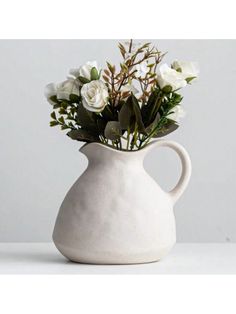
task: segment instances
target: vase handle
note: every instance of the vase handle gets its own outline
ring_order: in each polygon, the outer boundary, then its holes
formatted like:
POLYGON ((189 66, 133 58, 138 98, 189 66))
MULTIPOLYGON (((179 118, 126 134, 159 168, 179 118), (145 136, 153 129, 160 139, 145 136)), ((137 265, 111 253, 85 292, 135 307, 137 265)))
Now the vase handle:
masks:
POLYGON ((189 182, 191 174, 191 161, 189 155, 183 146, 173 141, 165 140, 158 140, 160 141, 155 141, 151 142, 148 146, 151 148, 152 147, 168 147, 172 149, 177 153, 180 158, 182 167, 182 172, 179 180, 177 184, 169 193, 170 196, 174 203, 178 200, 183 193, 187 186, 189 182))

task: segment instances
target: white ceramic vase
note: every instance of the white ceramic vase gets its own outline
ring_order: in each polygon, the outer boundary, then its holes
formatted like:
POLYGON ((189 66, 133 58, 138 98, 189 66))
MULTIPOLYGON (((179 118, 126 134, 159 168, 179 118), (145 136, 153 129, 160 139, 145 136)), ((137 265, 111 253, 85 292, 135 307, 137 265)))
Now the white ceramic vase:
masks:
POLYGON ((173 206, 187 186, 191 173, 191 162, 186 150, 180 145, 172 141, 160 140, 151 143, 141 150, 129 152, 119 151, 98 143, 85 144, 80 150, 89 160, 88 167, 68 192, 61 206, 56 222, 53 234, 53 241, 60 252, 66 257, 74 262, 100 264, 123 264, 142 263, 158 261, 168 253, 176 242, 176 232, 173 206), (171 192, 164 192, 143 168, 143 161, 147 153, 154 147, 167 146, 175 150, 181 159, 182 167, 182 173, 176 187, 171 192))

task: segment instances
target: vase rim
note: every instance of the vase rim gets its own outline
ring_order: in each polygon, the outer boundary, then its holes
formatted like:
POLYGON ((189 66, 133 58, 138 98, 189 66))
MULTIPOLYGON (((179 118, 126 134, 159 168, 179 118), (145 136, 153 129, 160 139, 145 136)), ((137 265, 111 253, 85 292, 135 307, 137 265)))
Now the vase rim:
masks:
POLYGON ((140 153, 142 152, 151 146, 153 143, 158 141, 159 140, 154 140, 147 144, 146 146, 139 149, 133 150, 119 150, 115 148, 110 145, 107 145, 103 143, 97 142, 86 143, 82 146, 80 147, 79 151, 83 153, 84 148, 85 148, 92 145, 98 146, 104 148, 113 152, 116 152, 121 154, 125 154, 132 153, 132 154, 136 153, 140 153))

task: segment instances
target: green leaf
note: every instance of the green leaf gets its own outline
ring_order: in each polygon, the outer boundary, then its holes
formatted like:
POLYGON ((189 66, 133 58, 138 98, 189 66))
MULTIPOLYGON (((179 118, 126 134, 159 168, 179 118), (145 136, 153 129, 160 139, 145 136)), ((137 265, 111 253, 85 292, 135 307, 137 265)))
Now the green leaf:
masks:
POLYGON ((111 140, 115 140, 119 139, 122 134, 120 123, 117 121, 109 121, 106 126, 105 129, 104 133, 106 138, 111 140))
POLYGON ((159 109, 161 104, 160 97, 161 97, 160 92, 158 89, 155 89, 150 95, 146 105, 144 105, 141 109, 141 111, 143 122, 145 126, 146 127, 150 125, 154 120, 159 109))
POLYGON ((69 128, 69 126, 65 125, 61 125, 61 130, 64 130, 69 128))
POLYGON ((76 130, 72 130, 67 133, 67 134, 71 139, 81 141, 89 142, 93 142, 98 140, 98 138, 91 134, 86 130, 82 129, 78 129, 76 130))
POLYGON ((132 98, 130 97, 129 97, 126 102, 125 102, 121 108, 121 109, 119 113, 119 120, 120 126, 122 130, 126 130, 131 127, 131 124, 132 118, 134 115, 132 102, 132 98))
POLYGON ((71 102, 75 103, 79 103, 80 101, 80 97, 78 95, 74 94, 70 94, 69 97, 71 102))
POLYGON ((55 103, 59 103, 59 102, 56 95, 54 95, 50 97, 50 100, 55 103))
POLYGON ((151 133, 154 128, 157 127, 158 123, 160 120, 160 115, 161 114, 157 113, 155 118, 154 120, 146 129, 147 134, 151 133))
POLYGON ((67 109, 67 108, 69 104, 65 101, 61 102, 61 107, 65 109, 67 109))
POLYGON ((58 121, 63 124, 65 123, 63 116, 62 115, 59 119, 58 117, 58 121))
POLYGON ((90 82, 91 81, 86 78, 81 76, 78 77, 78 78, 81 83, 86 84, 90 82))
POLYGON ((95 132, 97 132, 96 115, 84 108, 85 107, 81 104, 78 105, 77 114, 77 121, 80 126, 85 129, 95 132))
POLYGON ((126 51, 126 50, 124 46, 120 43, 119 42, 118 46, 121 53, 124 59, 126 51))
POLYGON ((108 62, 106 62, 109 69, 111 73, 114 73, 115 71, 115 66, 112 65, 108 62))
POLYGON ((163 129, 157 131, 156 134, 153 135, 154 138, 159 138, 167 135, 175 131, 179 126, 175 121, 169 120, 169 122, 165 125, 161 128, 163 129))
POLYGON ((97 67, 94 67, 92 68, 90 74, 91 72, 90 76, 91 74, 91 80, 98 80, 99 78, 99 74, 96 68, 97 67))
POLYGON ((122 69, 124 72, 128 72, 128 66, 124 63, 120 63, 121 70, 122 69))
POLYGON ((66 116, 66 120, 74 120, 74 117, 69 113, 67 117, 66 116))
POLYGON ((180 103, 181 102, 183 98, 180 94, 176 93, 172 93, 174 94, 172 95, 174 103, 180 103))
POLYGON ((172 89, 173 88, 169 85, 165 86, 162 90, 163 92, 167 94, 170 93, 171 93, 172 89))
POLYGON ((190 78, 186 78, 187 83, 189 84, 192 80, 196 78, 197 77, 188 77, 190 78))
POLYGON ((52 112, 50 116, 51 116, 52 119, 56 120, 56 113, 54 112, 52 112))
POLYGON ((67 112, 64 108, 60 108, 59 110, 59 114, 67 114, 67 112))
POLYGON ((182 69, 180 67, 176 69, 176 71, 182 73, 182 69))
POLYGON ((57 109, 61 107, 61 104, 59 103, 54 105, 53 104, 53 109, 57 109))
POLYGON ((55 121, 50 121, 50 127, 53 127, 59 124, 58 122, 54 120, 55 121))
POLYGON ((100 134, 104 135, 104 131, 107 123, 106 122, 104 119, 99 118, 97 121, 97 123, 99 134, 100 134))
POLYGON ((111 107, 109 104, 103 109, 102 113, 101 113, 105 120, 108 121, 117 119, 117 115, 115 113, 114 115, 111 107))
POLYGON ((132 93, 131 97, 133 106, 133 110, 135 115, 135 119, 138 127, 138 131, 143 134, 146 134, 146 132, 144 124, 142 120, 142 117, 140 107, 137 99, 132 93))
POLYGON ((119 119, 120 125, 122 130, 126 130, 129 128, 131 132, 134 130, 135 123, 136 125, 137 123, 138 131, 143 134, 146 134, 144 123, 143 124, 142 117, 140 107, 137 98, 132 94, 131 94, 121 108, 119 114, 119 119))
POLYGON ((117 111, 120 111, 123 106, 124 105, 126 101, 124 100, 119 100, 116 104, 115 108, 116 108, 117 111))

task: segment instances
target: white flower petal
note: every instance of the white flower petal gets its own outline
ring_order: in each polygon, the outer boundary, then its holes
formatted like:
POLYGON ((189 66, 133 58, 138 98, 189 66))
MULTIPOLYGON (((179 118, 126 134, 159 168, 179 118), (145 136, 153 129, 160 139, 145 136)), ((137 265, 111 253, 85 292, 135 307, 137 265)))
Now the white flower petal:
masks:
POLYGON ((148 68, 147 63, 148 62, 144 61, 141 63, 136 65, 135 68, 137 70, 135 74, 137 78, 138 77, 145 77, 146 75, 149 71, 149 66, 148 68))
POLYGON ((69 79, 63 82, 58 84, 57 89, 57 98, 60 99, 64 99, 69 100, 69 98, 70 94, 74 94, 80 96, 79 83, 77 80, 73 79, 69 79))
POLYGON ((46 98, 50 97, 54 95, 56 95, 57 88, 56 85, 57 84, 51 83, 47 85, 46 84, 45 90, 45 94, 46 98))
POLYGON ((91 79, 91 70, 94 66, 96 68, 99 73, 99 70, 97 61, 88 61, 88 62, 79 68, 74 68, 69 71, 69 74, 73 76, 75 78, 79 78, 77 77, 81 76, 89 80, 91 79))
POLYGON ((123 86, 122 86, 121 91, 122 93, 129 92, 133 92, 131 93, 136 94, 140 91, 132 84, 127 84, 123 86))
POLYGON ((84 84, 81 90, 82 102, 84 107, 88 110, 94 112, 101 112, 107 104, 108 100, 108 90, 106 85, 105 85, 103 81, 99 80, 95 80, 85 84, 84 84))
POLYGON ((69 74, 73 76, 74 78, 78 78, 79 75, 80 77, 80 69, 76 68, 72 68, 74 69, 70 69, 69 74))
POLYGON ((186 86, 188 84, 187 83, 185 79, 180 72, 177 71, 171 68, 166 64, 162 64, 157 71, 157 78, 160 88, 164 88, 166 86, 171 86, 173 90, 177 90, 178 89, 186 86))
POLYGON ((195 77, 196 79, 199 75, 199 68, 197 63, 196 62, 192 62, 182 61, 175 60, 172 65, 173 69, 180 71, 182 75, 185 79, 195 77))
POLYGON ((57 88, 56 84, 52 83, 51 83, 47 85, 46 84, 45 90, 44 92, 45 96, 50 104, 54 104, 55 103, 50 100, 51 97, 56 95, 57 93, 57 88))

